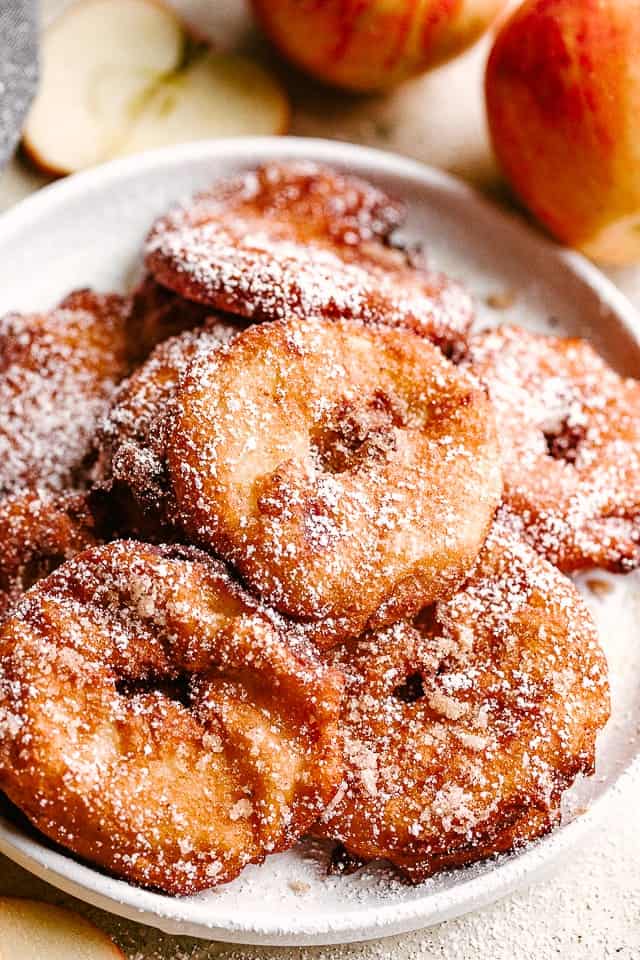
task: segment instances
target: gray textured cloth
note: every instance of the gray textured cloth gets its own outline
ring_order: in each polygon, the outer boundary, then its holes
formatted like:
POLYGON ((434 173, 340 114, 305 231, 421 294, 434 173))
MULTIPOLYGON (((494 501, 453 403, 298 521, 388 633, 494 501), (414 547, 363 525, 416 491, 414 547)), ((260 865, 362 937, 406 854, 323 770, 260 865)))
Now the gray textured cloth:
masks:
POLYGON ((37 18, 37 0, 0 0, 0 168, 7 162, 18 142, 25 117, 36 89, 38 75, 37 18))

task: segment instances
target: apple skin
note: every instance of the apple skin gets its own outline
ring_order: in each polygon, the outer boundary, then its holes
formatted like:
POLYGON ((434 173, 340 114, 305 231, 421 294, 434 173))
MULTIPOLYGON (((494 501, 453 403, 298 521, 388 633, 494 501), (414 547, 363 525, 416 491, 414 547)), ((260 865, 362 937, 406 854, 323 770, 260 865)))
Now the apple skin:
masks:
POLYGON ((505 5, 506 0, 252 0, 253 9, 267 35, 283 55, 300 67, 328 84, 362 92, 371 92, 387 88, 451 59, 475 41, 489 26, 505 5))
POLYGON ((561 241, 604 263, 621 264, 640 259, 640 2, 636 0, 528 0, 505 22, 497 37, 487 65, 485 89, 490 132, 498 161, 508 181, 525 206, 561 241))

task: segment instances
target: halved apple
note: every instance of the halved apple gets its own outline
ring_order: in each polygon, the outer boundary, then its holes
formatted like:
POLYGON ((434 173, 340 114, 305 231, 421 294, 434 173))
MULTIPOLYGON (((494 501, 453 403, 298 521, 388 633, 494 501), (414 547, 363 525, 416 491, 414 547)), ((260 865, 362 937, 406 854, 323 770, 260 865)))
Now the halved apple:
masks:
POLYGON ((68 174, 119 155, 182 141, 225 135, 280 133, 286 129, 289 112, 287 98, 273 77, 255 63, 231 55, 199 54, 189 63, 193 43, 179 18, 155 0, 80 0, 51 25, 43 37, 40 89, 28 116, 23 139, 25 150, 37 166, 52 174, 68 174))
POLYGON ((34 161, 48 172, 66 173, 90 166, 108 158, 121 140, 123 124, 128 126, 147 95, 161 78, 175 71, 184 59, 185 34, 179 21, 172 12, 149 0, 84 0, 63 13, 44 34, 41 50, 41 78, 39 91, 27 119, 23 143, 34 161))
POLYGON ((0 897, 0 960, 70 960, 75 957, 84 960, 124 960, 124 956, 106 934, 83 917, 69 910, 45 902, 9 897, 0 897))
POLYGON ((288 128, 289 112, 288 103, 279 86, 267 72, 253 61, 236 55, 211 52, 199 57, 184 69, 156 86, 128 133, 120 143, 114 154, 122 155, 162 146, 215 136, 264 135, 283 133, 288 128))

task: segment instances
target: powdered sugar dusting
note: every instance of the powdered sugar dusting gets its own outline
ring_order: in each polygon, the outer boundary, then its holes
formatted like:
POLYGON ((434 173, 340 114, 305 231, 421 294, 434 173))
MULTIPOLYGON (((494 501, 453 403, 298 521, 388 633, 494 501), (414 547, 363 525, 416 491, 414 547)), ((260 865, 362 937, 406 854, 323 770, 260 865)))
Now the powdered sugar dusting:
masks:
POLYGON ((569 581, 498 525, 493 529, 470 580, 453 598, 426 609, 414 622, 405 621, 337 648, 330 659, 347 673, 347 697, 342 717, 348 771, 339 797, 321 817, 320 834, 340 840, 350 852, 365 859, 387 858, 414 879, 519 845, 546 832, 559 818, 560 794, 579 772, 592 772, 596 735, 609 716, 607 668, 590 615, 569 581))
POLYGON ((119 542, 85 552, 41 582, 19 602, 4 628, 0 642, 0 785, 45 834, 85 858, 135 882, 185 895, 235 877, 245 865, 292 843, 311 823, 333 794, 341 766, 335 733, 340 691, 339 677, 319 664, 309 649, 287 636, 287 626, 245 594, 221 566, 192 548, 156 548, 130 542, 119 542))
MULTIPOLYGON (((145 363, 120 386, 114 397, 108 414, 101 422, 98 433, 98 461, 94 474, 107 489, 119 484, 131 494, 140 510, 152 517, 156 532, 162 536, 169 522, 167 503, 169 493, 165 462, 167 437, 172 420, 176 395, 181 378, 196 355, 210 355, 242 329, 241 323, 230 318, 209 316, 205 326, 167 339, 156 348, 145 363)), ((124 523, 135 528, 135 518, 129 517, 124 523)), ((148 537, 153 531, 149 523, 143 528, 148 537)))
POLYGON ((619 377, 585 341, 545 337, 514 327, 503 327, 473 337, 468 362, 489 387, 499 426, 505 484, 505 501, 512 515, 512 525, 543 554, 566 571, 597 565, 625 572, 640 563, 640 383, 619 377))
POLYGON ((127 318, 126 301, 116 296, 101 297, 88 291, 77 291, 49 314, 33 315, 8 314, 0 320, 0 494, 7 494, 28 485, 57 490, 86 482, 86 464, 98 419, 104 412, 116 384, 128 372, 129 360, 126 327, 127 318))
POLYGON ((0 541, 2 548, 0 555, 0 622, 22 593, 38 580, 86 547, 95 544, 97 538, 93 520, 83 494, 52 494, 36 490, 31 490, 6 497, 0 501, 0 541))
POLYGON ((483 540, 501 493, 495 431, 485 393, 426 340, 405 329, 375 329, 354 321, 292 321, 252 327, 218 352, 200 354, 190 365, 176 399, 175 426, 168 443, 169 473, 180 524, 190 537, 222 554, 264 598, 284 612, 312 625, 314 638, 326 646, 341 634, 359 632, 369 621, 388 622, 451 589, 465 576, 483 540))
POLYGON ((429 273, 415 262, 413 255, 390 246, 390 234, 404 219, 400 207, 374 187, 314 165, 271 165, 223 183, 155 223, 146 243, 146 264, 159 281, 189 298, 258 320, 352 317, 372 322, 413 326, 452 352, 459 352, 472 319, 472 305, 465 291, 442 275, 429 273))
MULTIPOLYGON (((432 692, 428 700, 429 708, 438 719, 434 726, 436 738, 448 723, 455 724, 457 738, 464 748, 481 755, 491 745, 490 728, 491 712, 479 708, 472 733, 463 728, 462 721, 467 711, 457 691, 464 688, 464 677, 458 676, 446 689, 432 692)), ((454 785, 453 789, 439 789, 435 803, 440 814, 454 830, 457 820, 469 821, 469 791, 454 785), (457 807, 459 811, 459 818, 454 814, 457 807)), ((134 577, 131 582, 132 600, 140 617, 150 619, 159 626, 166 625, 166 612, 157 602, 156 593, 146 585, 144 578, 134 577)), ((362 738, 357 738, 353 752, 363 786, 371 796, 379 796, 381 778, 376 757, 362 738)), ((378 423, 371 423, 371 417, 359 414, 349 418, 348 434, 360 443, 364 437, 377 454, 384 454, 387 448, 385 438, 379 436, 378 423)), ((367 882, 361 886, 362 899, 367 902, 379 895, 382 901, 388 897, 404 899, 397 885, 385 881, 378 892, 376 881, 367 876, 367 882)), ((351 454, 351 443, 340 437, 332 437, 331 449, 319 451, 324 465, 341 462, 351 454)), ((472 651, 473 647, 473 631, 466 625, 457 623, 456 642, 460 650, 472 651)), ((558 690, 571 691, 571 671, 564 667, 558 671, 558 690)), ((550 417, 545 424, 545 430, 560 436, 559 453, 564 441, 558 418, 550 417)), ((331 541, 321 523, 313 529, 313 538, 330 549, 331 541)), ((22 726, 22 719, 9 711, 6 717, 7 726, 15 735, 22 726)), ((330 809, 336 809, 343 798, 346 788, 343 782, 330 804, 330 809)), ((212 733, 206 748, 220 753, 221 738, 212 733)), ((189 838, 180 840, 178 845, 181 857, 189 857, 190 843, 189 838)), ((220 866, 213 862, 207 869, 214 881, 219 875, 220 866)), ((255 875, 250 869, 239 883, 255 884, 255 875)), ((405 678, 406 695, 416 690, 416 681, 405 678)), ((64 666, 74 669, 74 656, 64 653, 64 666)), ((335 496, 335 485, 330 482, 326 484, 329 497, 335 496)), ((255 439, 251 436, 247 442, 247 453, 254 449, 255 439)), ((79 775, 91 777, 91 767, 89 763, 79 775)), ((205 769, 208 764, 208 754, 199 761, 205 769)), ((248 809, 241 797, 239 812, 248 809)), ((570 432, 569 439, 572 444, 576 436, 570 432)), ((582 425, 571 422, 571 430, 582 425)), ((238 815, 237 820, 241 822, 246 818, 238 815)), ((515 599, 517 591, 514 587, 512 594, 515 599)), ((320 880, 314 888, 319 890, 320 880)), ((572 413, 571 420, 577 420, 572 413)))

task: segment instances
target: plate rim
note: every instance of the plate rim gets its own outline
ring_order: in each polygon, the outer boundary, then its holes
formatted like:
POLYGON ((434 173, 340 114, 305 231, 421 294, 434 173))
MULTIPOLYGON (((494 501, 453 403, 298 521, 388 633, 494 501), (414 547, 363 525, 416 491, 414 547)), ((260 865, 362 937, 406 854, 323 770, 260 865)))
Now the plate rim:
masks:
MULTIPOLYGON (((102 873, 62 852, 45 846, 5 818, 0 816, 0 852, 37 876, 73 896, 128 919, 158 927, 165 932, 246 944, 291 946, 349 943, 407 932, 478 909, 547 872, 602 820, 612 796, 640 771, 640 747, 585 813, 514 855, 498 858, 494 869, 479 876, 472 876, 450 889, 427 893, 426 898, 377 904, 364 909, 342 912, 335 926, 326 915, 311 923, 289 915, 286 926, 262 915, 256 922, 246 918, 227 920, 226 924, 189 917, 190 901, 144 890, 102 873)), ((241 137, 202 141, 156 150, 110 162, 43 187, 0 215, 0 242, 67 200, 108 188, 120 181, 143 176, 146 170, 170 169, 210 158, 212 165, 221 160, 250 164, 277 158, 316 160, 348 167, 351 161, 368 168, 370 175, 393 176, 467 204, 471 216, 478 216, 517 238, 545 261, 553 261, 591 290, 640 343, 640 317, 627 297, 595 266, 578 253, 562 248, 512 213, 503 210, 470 185, 442 171, 389 151, 328 139, 285 137, 241 137)))

